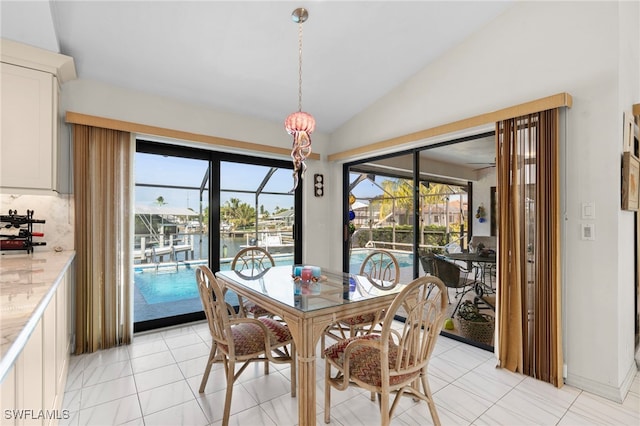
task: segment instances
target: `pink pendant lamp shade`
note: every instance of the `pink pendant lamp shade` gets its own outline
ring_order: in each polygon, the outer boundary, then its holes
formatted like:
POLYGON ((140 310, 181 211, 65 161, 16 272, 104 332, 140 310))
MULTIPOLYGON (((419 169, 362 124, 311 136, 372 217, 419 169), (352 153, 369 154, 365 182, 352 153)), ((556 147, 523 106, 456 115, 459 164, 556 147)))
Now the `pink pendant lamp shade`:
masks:
POLYGON ((315 130, 315 119, 309 114, 305 112, 299 111, 289 115, 285 121, 285 128, 289 134, 293 135, 293 146, 291 154, 294 166, 293 176, 294 180, 294 185, 292 192, 295 190, 298 184, 298 173, 300 170, 300 179, 304 178, 304 174, 306 170, 305 160, 311 154, 311 141, 310 134, 315 130))

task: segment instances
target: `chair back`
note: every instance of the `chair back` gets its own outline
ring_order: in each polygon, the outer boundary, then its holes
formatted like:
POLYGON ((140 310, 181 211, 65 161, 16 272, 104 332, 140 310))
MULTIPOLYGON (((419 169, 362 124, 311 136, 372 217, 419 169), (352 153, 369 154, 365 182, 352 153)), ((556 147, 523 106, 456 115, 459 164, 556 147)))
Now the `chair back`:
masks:
POLYGON ((231 264, 231 270, 236 271, 245 271, 250 270, 252 274, 261 272, 276 265, 275 261, 269 252, 263 248, 256 246, 251 247, 247 247, 239 251, 234 258, 231 264))
POLYGON ((445 245, 444 248, 446 253, 460 253, 462 252, 462 248, 459 243, 455 242, 451 242, 451 243, 445 245))
POLYGON ((435 262, 435 255, 430 252, 420 256, 420 261, 426 275, 430 275, 434 276, 436 275, 435 262))
POLYGON ((227 348, 233 348, 229 318, 233 316, 233 312, 225 301, 223 288, 222 288, 209 268, 205 265, 198 266, 195 272, 199 293, 212 338, 220 346, 222 346, 226 353, 227 348))
POLYGON ((469 247, 472 252, 476 252, 479 251, 478 248, 479 245, 482 244, 483 248, 488 249, 496 250, 497 246, 497 238, 494 236, 472 236, 469 241, 469 247))
POLYGON ((434 257, 435 271, 435 275, 442 280, 446 287, 453 288, 460 288, 466 285, 462 279, 461 281, 461 271, 459 266, 440 257, 436 256, 434 257))
POLYGON ((398 262, 394 255, 385 250, 374 250, 365 258, 361 265, 359 274, 368 277, 370 282, 376 287, 386 289, 391 289, 399 282, 400 276, 400 270, 398 262))
POLYGON ((392 338, 397 346, 397 352, 392 357, 390 352, 389 363, 382 362, 383 370, 388 364, 390 377, 407 375, 417 371, 426 366, 433 351, 437 337, 440 333, 446 312, 447 302, 446 288, 444 284, 439 278, 431 276, 425 276, 416 279, 406 286, 395 298, 388 310, 387 318, 391 318, 400 313, 407 319, 399 330, 393 321, 385 321, 381 333, 381 340, 386 348, 392 338))

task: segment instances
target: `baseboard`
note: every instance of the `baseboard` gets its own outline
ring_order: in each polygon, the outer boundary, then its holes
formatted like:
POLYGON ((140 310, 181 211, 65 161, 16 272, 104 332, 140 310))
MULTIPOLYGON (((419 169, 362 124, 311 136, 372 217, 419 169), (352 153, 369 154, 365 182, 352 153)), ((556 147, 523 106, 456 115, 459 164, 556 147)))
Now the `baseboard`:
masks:
POLYGON ((630 388, 638 369, 634 360, 631 364, 620 387, 616 387, 573 374, 569 373, 565 381, 566 384, 573 386, 582 390, 602 397, 618 403, 622 403, 630 388))

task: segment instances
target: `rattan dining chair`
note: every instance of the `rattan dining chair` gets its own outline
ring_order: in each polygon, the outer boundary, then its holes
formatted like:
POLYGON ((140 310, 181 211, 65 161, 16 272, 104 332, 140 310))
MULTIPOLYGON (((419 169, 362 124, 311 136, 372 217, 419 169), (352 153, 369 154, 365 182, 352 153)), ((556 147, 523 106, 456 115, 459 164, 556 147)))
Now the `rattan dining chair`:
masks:
MULTIPOLYGON (((367 277, 370 283, 376 287, 382 289, 391 289, 395 287, 399 281, 400 277, 400 271, 399 264, 395 256, 387 250, 375 250, 367 255, 360 266, 359 275, 367 277)), ((325 337, 330 337, 335 340, 339 340, 369 332, 381 321, 384 316, 384 311, 372 312, 347 318, 339 321, 329 326, 323 333, 321 344, 321 349, 325 349, 325 337)))
MULTIPOLYGON (((266 249, 256 246, 252 246, 241 249, 236 255, 232 261, 231 266, 231 270, 241 272, 249 277, 257 276, 268 268, 275 266, 275 262, 272 256, 266 249)), ((251 302, 244 302, 240 296, 238 296, 239 302, 239 310, 246 316, 251 315, 255 318, 266 316, 273 317, 272 314, 262 307, 251 302)))
POLYGON ((378 395, 381 417, 381 425, 388 425, 401 396, 406 394, 426 402, 435 426, 440 424, 436 408, 428 382, 427 369, 437 338, 442 328, 447 303, 445 294, 446 288, 442 280, 432 276, 425 276, 416 279, 406 286, 396 297, 390 307, 380 333, 371 333, 342 340, 324 350, 325 366, 325 396, 324 419, 325 423, 330 423, 331 389, 345 390, 350 386, 360 387, 378 395), (400 328, 394 325, 393 317, 399 311, 407 318, 400 328), (390 397, 392 393, 396 396, 390 405, 390 397))
POLYGON ((206 265, 196 268, 196 278, 201 299, 212 339, 211 350, 200 386, 199 392, 204 393, 212 366, 215 362, 222 361, 226 377, 226 392, 222 424, 228 426, 234 383, 251 362, 263 362, 288 363, 291 367, 291 396, 296 397, 296 377, 295 346, 290 332, 287 326, 275 320, 268 318, 246 318, 236 316, 235 311, 225 302, 223 290, 211 271, 206 265), (240 368, 236 372, 236 364, 241 364, 240 368))

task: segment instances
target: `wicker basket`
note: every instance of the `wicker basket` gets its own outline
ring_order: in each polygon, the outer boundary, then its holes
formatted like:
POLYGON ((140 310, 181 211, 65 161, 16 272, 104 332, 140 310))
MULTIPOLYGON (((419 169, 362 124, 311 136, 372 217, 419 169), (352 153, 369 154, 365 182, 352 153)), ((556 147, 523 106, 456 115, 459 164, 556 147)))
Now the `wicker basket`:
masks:
POLYGON ((462 336, 471 340, 491 346, 493 345, 493 341, 495 322, 492 316, 485 314, 478 314, 486 320, 484 321, 470 321, 460 317, 457 319, 460 326, 460 331, 462 336))
POLYGON ((460 326, 460 331, 462 336, 473 341, 491 346, 493 342, 495 323, 494 317, 486 314, 480 313, 476 305, 469 301, 465 301, 460 305, 458 313, 458 322, 460 326))

